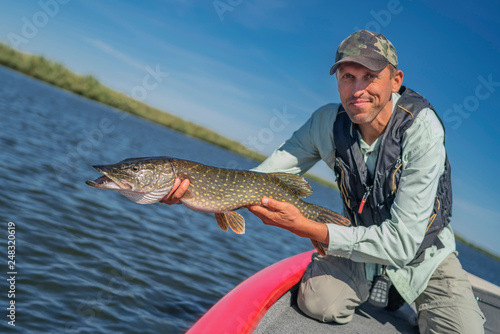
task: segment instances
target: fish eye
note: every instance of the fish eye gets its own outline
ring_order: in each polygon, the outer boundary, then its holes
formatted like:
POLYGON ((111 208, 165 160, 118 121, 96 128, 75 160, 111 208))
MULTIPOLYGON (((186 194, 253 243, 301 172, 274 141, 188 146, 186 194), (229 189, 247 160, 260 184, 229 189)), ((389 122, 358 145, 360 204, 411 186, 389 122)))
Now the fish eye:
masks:
POLYGON ((138 172, 140 168, 138 167, 140 166, 134 165, 132 168, 132 169, 134 172, 138 172))

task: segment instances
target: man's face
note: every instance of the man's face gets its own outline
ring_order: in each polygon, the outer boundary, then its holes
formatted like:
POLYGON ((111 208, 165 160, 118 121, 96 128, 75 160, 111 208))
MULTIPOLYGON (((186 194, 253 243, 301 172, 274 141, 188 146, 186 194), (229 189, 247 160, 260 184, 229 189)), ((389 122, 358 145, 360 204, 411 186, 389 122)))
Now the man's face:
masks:
POLYGON ((403 76, 401 71, 397 71, 396 75, 391 78, 391 71, 388 66, 380 71, 373 71, 357 63, 348 62, 340 65, 337 72, 338 88, 341 101, 348 115, 353 123, 358 124, 365 124, 372 123, 383 110, 385 114, 391 115, 392 111, 392 103, 387 103, 390 101, 392 92, 397 92, 401 85, 403 76))

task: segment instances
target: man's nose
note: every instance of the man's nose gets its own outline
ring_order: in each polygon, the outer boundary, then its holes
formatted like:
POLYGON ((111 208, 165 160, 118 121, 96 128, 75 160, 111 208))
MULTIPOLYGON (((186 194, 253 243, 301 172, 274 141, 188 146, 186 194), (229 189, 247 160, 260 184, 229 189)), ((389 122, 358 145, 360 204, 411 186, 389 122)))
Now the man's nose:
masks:
POLYGON ((360 96, 365 92, 366 88, 368 85, 364 80, 356 79, 353 85, 352 90, 352 95, 356 97, 358 97, 360 96))

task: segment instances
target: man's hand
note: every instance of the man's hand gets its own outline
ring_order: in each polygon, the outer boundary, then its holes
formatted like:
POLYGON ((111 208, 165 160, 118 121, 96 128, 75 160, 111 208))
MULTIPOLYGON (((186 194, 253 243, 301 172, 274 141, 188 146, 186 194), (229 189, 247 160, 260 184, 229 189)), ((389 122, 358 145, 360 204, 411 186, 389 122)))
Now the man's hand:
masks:
POLYGON ((282 202, 272 199, 264 197, 261 202, 263 206, 259 205, 249 206, 248 209, 263 221, 265 225, 270 225, 279 227, 290 230, 293 228, 297 220, 301 218, 305 219, 297 208, 291 204, 286 202, 282 202))
POLYGON ((160 202, 163 203, 170 205, 175 204, 181 204, 180 200, 189 187, 190 181, 186 179, 182 181, 178 178, 176 178, 173 186, 171 190, 160 202))
POLYGON ((256 205, 247 207, 250 211, 258 217, 267 225, 275 226, 286 229, 299 236, 309 238, 327 244, 329 243, 328 229, 326 225, 305 218, 295 206, 287 202, 282 202, 265 197, 261 201, 262 206, 256 205))

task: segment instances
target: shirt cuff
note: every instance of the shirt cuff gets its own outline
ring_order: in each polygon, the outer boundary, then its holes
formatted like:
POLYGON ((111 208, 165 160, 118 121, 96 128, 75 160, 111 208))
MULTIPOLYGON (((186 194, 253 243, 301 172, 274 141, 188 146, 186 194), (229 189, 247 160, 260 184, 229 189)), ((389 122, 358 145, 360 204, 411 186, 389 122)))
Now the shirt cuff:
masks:
POLYGON ((329 243, 327 251, 327 254, 346 258, 350 258, 352 254, 353 248, 354 232, 354 228, 350 227, 342 226, 334 224, 327 224, 329 236, 329 243))

